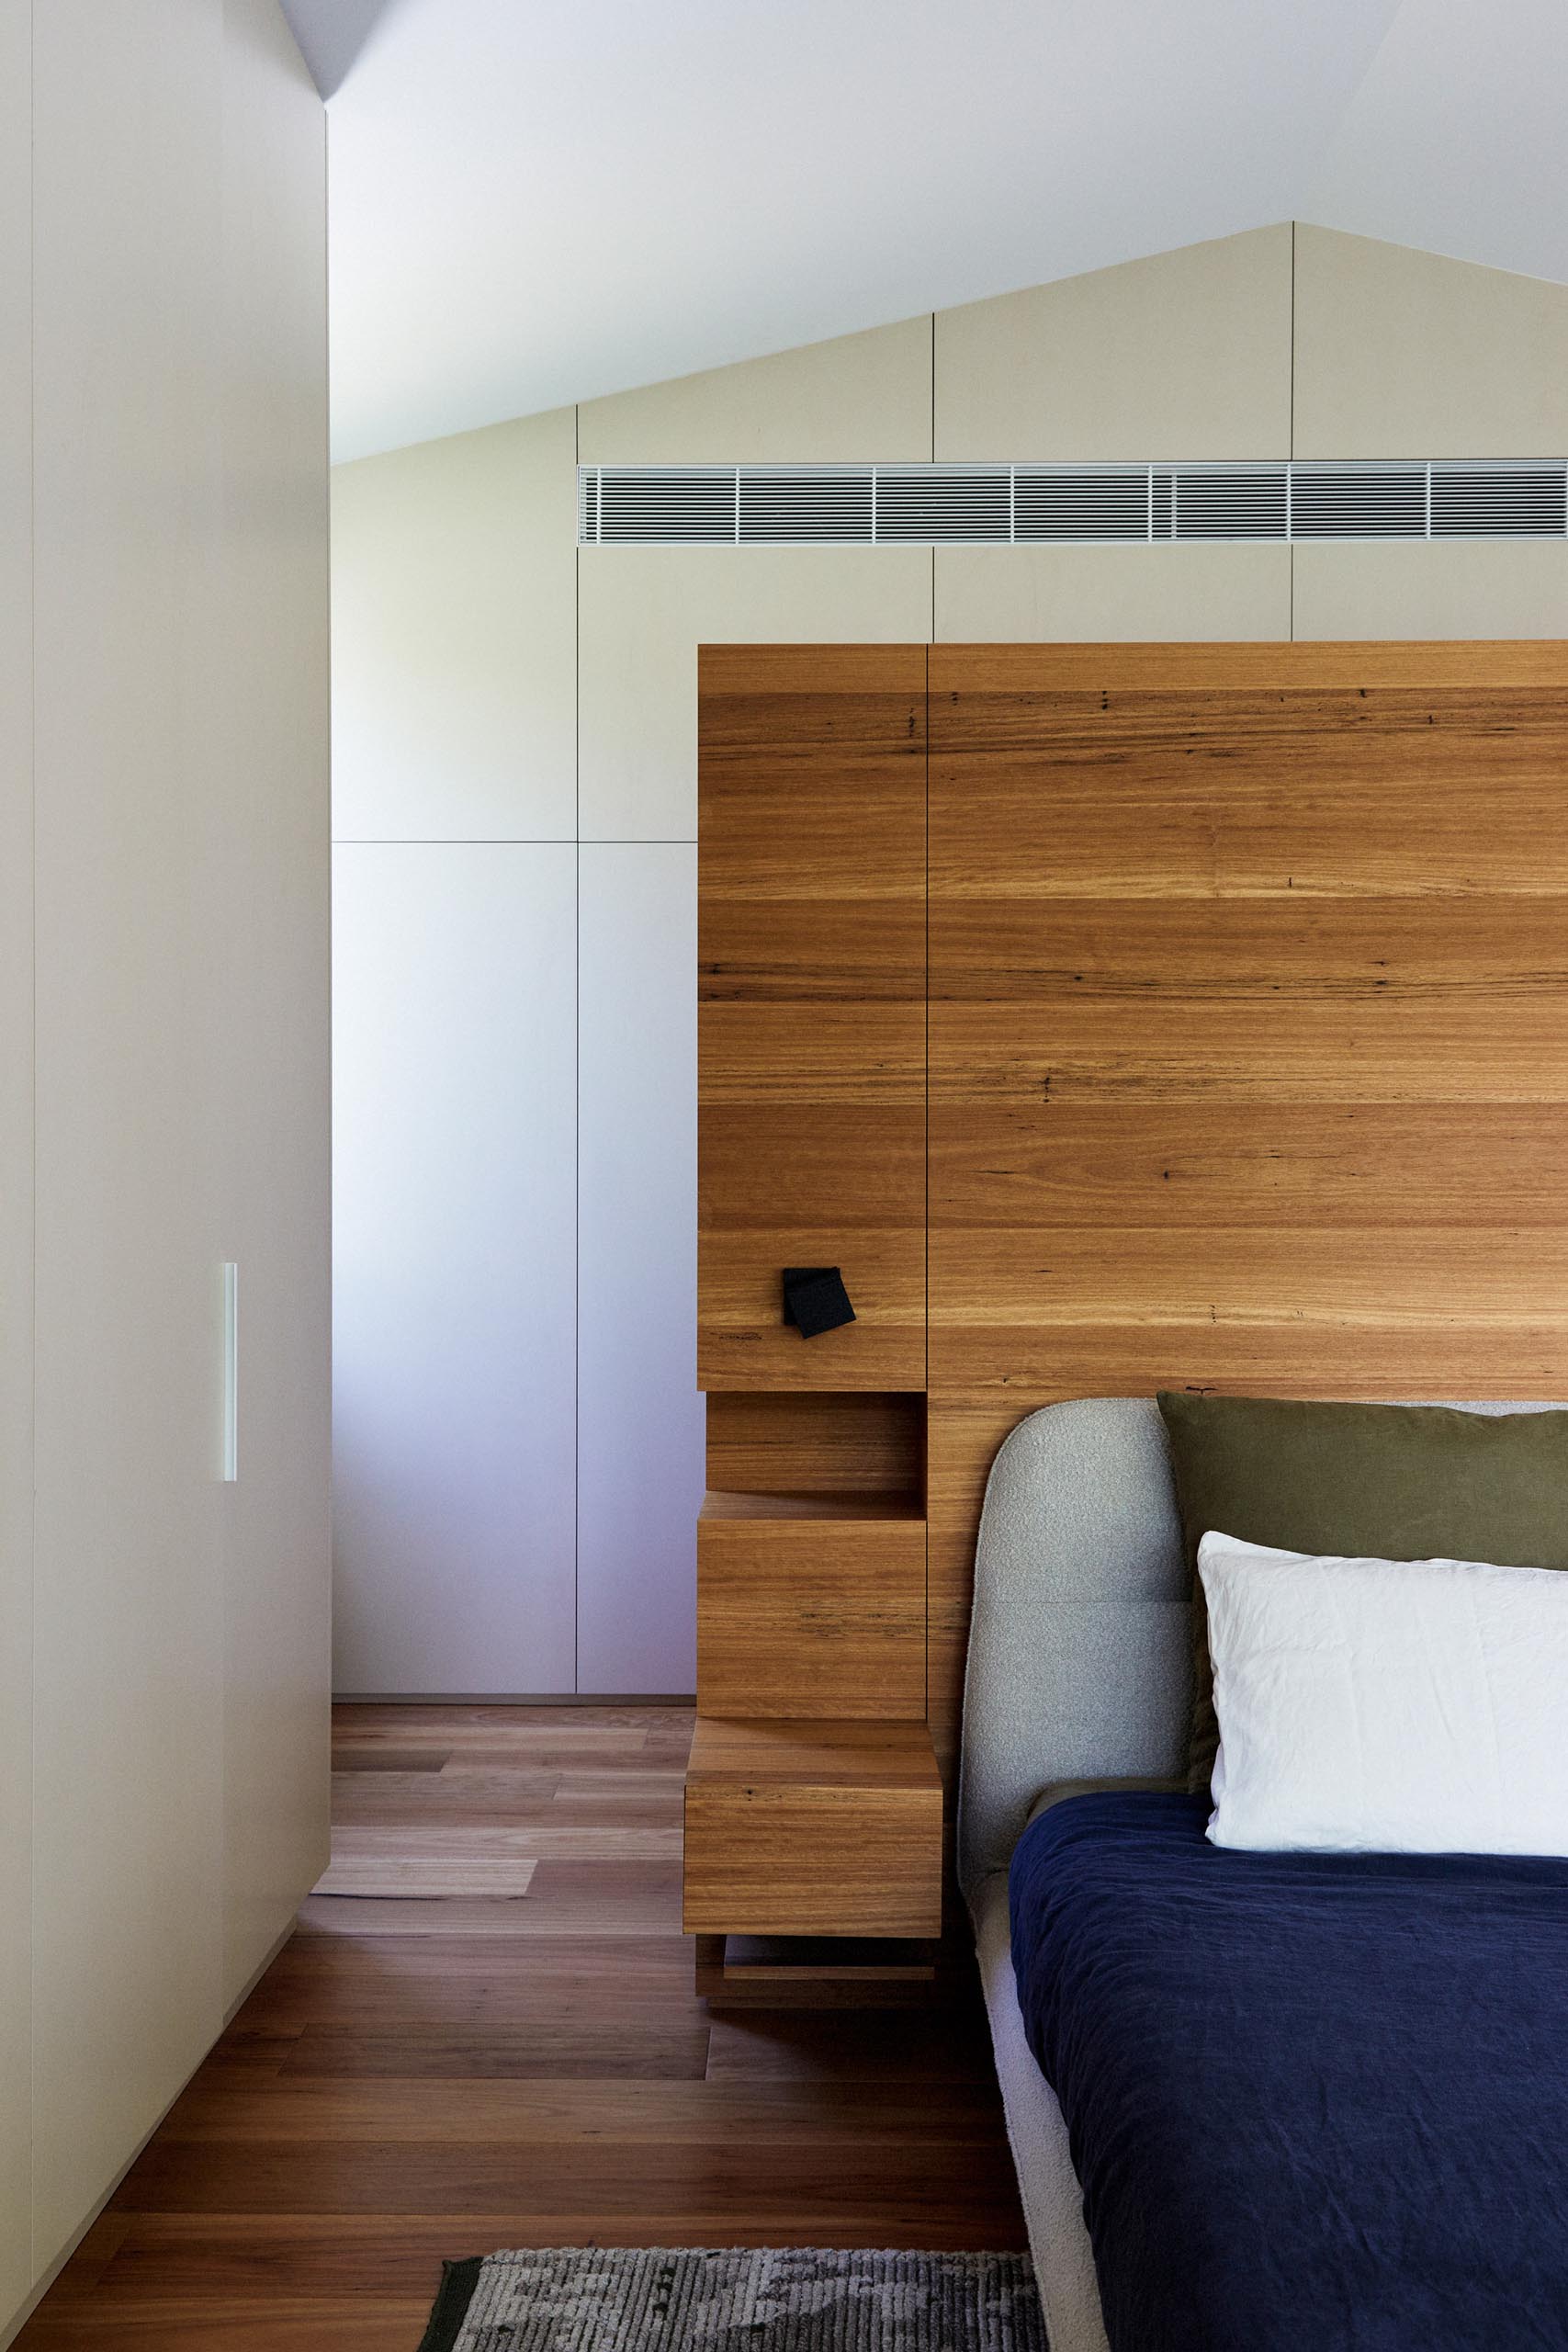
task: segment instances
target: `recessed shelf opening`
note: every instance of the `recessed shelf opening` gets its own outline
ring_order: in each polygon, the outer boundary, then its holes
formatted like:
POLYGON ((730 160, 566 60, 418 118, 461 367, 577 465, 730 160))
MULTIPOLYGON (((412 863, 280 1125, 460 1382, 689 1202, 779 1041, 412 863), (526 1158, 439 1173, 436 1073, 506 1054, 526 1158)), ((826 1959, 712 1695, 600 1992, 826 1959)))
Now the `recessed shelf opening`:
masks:
POLYGON ((924 1391, 752 1393, 722 1391, 708 1396, 707 1480, 709 1492, 705 1517, 920 1518, 924 1516, 926 1401, 924 1391))
POLYGON ((779 1521, 818 1520, 840 1522, 878 1520, 920 1520, 925 1510, 919 1494, 894 1490, 860 1493, 778 1493, 736 1492, 711 1489, 705 1496, 699 1517, 705 1521, 719 1520, 779 1521))

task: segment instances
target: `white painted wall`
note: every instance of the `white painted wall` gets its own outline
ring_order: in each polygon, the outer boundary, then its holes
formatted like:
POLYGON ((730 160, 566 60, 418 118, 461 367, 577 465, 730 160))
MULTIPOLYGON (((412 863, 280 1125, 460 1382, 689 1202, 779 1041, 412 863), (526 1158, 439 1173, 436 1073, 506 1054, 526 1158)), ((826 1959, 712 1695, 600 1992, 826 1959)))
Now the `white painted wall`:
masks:
MULTIPOLYGON (((399 1358, 400 1398, 343 1355, 339 1532, 357 1598, 336 1657, 341 1689, 378 1690, 394 1650, 408 1690, 439 1690, 444 1652, 420 1634, 425 1585, 486 1610, 485 1586, 549 1578, 552 1608, 576 1619, 576 1688, 588 1694, 692 1688, 694 1510, 702 1481, 700 1400, 694 1396, 694 899, 696 645, 705 640, 1026 640, 1568 634, 1568 546, 902 549, 571 548, 573 455, 587 462, 902 458, 1554 454, 1568 445, 1568 288, 1286 224, 884 329, 339 468, 335 477, 338 826, 348 841, 397 837, 410 895, 395 919, 408 932, 445 888, 435 839, 577 842, 576 1194, 570 1200, 516 1139, 480 1244, 520 1234, 544 1292, 575 1267, 576 1317, 533 1331, 534 1377, 550 1399, 533 1433, 575 1493, 575 1561, 540 1546, 526 1511, 497 1483, 484 1544, 415 1535, 402 1550, 364 1470, 447 1413, 446 1367, 434 1345, 399 1358), (555 1435, 554 1399, 576 1393, 575 1459, 555 1435)), ((339 1163, 339 1216, 346 1235, 367 1213, 355 1168, 403 1155, 400 1085, 423 1074, 438 1045, 424 1028, 408 1047, 369 976, 400 955, 387 919, 338 954, 357 1012, 340 1054, 340 1089, 355 1100, 377 1061, 384 1107, 359 1110, 365 1159, 339 1163)), ((536 997, 480 988, 491 947, 479 929, 461 954, 497 1086, 557 1105, 558 1060, 536 997)), ((438 1269, 470 1212, 473 1186, 454 1151, 401 1234, 415 1268, 438 1269)), ((522 1336, 510 1327, 493 1335, 487 1368, 505 1387, 522 1336)), ((518 1685, 499 1656, 488 1689, 518 1685)))
POLYGON ((0 1377, 3 1814, 0 1905, 0 2327, 49 2275, 204 2052, 321 1869, 327 1835, 327 1209, 324 167, 322 111, 274 0, 151 0, 129 12, 82 0, 0 0, 0 103, 32 129, 1 140, 0 370, 0 1243, 7 1290, 0 1377), (242 1265, 240 1484, 220 1484, 220 1261, 242 1265))

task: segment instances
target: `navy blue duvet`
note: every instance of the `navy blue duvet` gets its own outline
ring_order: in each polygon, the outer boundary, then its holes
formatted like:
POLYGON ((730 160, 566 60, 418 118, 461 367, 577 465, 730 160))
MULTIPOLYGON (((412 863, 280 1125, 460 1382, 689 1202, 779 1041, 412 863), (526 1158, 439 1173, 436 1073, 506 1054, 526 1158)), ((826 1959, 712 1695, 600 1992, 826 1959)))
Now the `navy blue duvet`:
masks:
POLYGON ((1146 1793, 1078 1796, 1048 1810, 1020 1840, 1010 1872, 1012 1942, 1020 2000, 1032 2048, 1065 2111, 1114 2352, 1568 2352, 1568 1861, 1473 1858, 1224 1853, 1205 1841, 1203 1800, 1146 1793))

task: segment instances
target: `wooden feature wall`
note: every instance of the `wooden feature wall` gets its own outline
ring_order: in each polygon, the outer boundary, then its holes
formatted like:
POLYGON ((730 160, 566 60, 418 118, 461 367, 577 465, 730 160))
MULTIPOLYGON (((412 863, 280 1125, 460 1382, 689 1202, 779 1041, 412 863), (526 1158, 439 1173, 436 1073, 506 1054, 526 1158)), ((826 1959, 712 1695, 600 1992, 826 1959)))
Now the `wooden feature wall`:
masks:
POLYGON ((1189 1385, 1295 1395, 1554 1396, 1568 1394, 1568 653, 1556 644, 1422 644, 932 648, 931 654, 931 1687, 940 1749, 954 1733, 978 1498, 995 1443, 1024 1411, 1054 1398, 1189 1385))
POLYGON ((1557 644, 1302 644, 733 649, 705 652, 702 671, 703 1384, 712 1395, 712 1460, 795 1485, 853 1491, 856 1464, 911 1459, 905 1390, 926 1390, 927 1713, 943 1762, 953 1757, 977 1509, 995 1445, 1026 1411, 1063 1397, 1189 1385, 1294 1395, 1551 1396, 1568 1394, 1568 651, 1557 644), (809 1343, 778 1322, 777 1270, 790 1262, 841 1263, 862 1323, 809 1343), (837 1417, 864 1389, 856 1427, 837 1417))

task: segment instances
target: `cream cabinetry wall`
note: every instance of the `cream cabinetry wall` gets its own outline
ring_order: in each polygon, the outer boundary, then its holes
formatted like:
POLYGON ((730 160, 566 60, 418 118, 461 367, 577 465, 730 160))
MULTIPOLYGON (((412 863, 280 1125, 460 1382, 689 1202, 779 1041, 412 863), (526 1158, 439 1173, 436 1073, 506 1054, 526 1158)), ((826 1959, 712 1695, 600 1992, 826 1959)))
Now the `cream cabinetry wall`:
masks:
POLYGON ((924 639, 931 631, 930 550, 788 551, 761 562, 723 548, 575 551, 575 462, 747 456, 763 459, 931 455, 931 327, 926 320, 585 406, 570 435, 548 417, 340 468, 334 486, 334 827, 338 865, 336 1679, 340 1691, 688 1692, 694 1674, 694 1516, 703 1484, 703 1417, 695 1385, 695 664, 705 639, 924 639), (393 974, 447 898, 446 844, 463 837, 475 876, 528 841, 538 862, 565 836, 569 898, 515 920, 551 952, 530 968, 482 922, 446 926, 447 989, 466 998, 472 1039, 437 1089, 447 1136, 415 1159, 407 1125, 444 1053, 441 1030, 412 1017, 393 974), (406 1495, 411 1482, 441 1479, 457 1400, 512 1414, 510 1443, 537 1472, 526 1489, 496 1456, 439 1528, 406 1495), (468 1340, 459 1368, 428 1317, 369 1339, 404 1286, 446 1294, 468 1340), (376 750, 373 670, 434 719, 389 755, 376 750), (485 1626, 498 1608, 547 1637, 455 1646, 428 1614, 436 1596, 449 1619, 485 1626), (520 784, 496 823, 498 743, 513 777, 554 775, 545 749, 570 743, 572 796, 520 784), (400 898, 378 900, 364 883, 368 841, 397 837, 400 898), (392 1194, 407 1210, 396 1250, 375 1265, 363 1250, 392 1194), (472 1324, 454 1255, 491 1267, 495 1296, 472 1324), (480 1204, 461 1139, 507 1180, 480 1204), (521 499, 517 439, 527 431, 533 488, 521 499))
POLYGON ((934 554, 934 640, 953 643, 1288 639, 1292 632, 1292 550, 1283 546, 1153 548, 1134 547, 940 548, 934 554))
POLYGON ((1477 458, 1561 455, 1568 446, 1568 289, 1560 285, 1303 223, 1294 231, 1294 455, 1303 458, 1477 458))
MULTIPOLYGON (((511 773, 554 776, 570 743, 573 790, 516 789, 497 832, 577 842, 575 1201, 529 1192, 525 1226, 491 1233, 496 1250, 523 1249, 544 1286, 575 1264, 576 1324, 536 1335, 577 1416, 560 1476, 575 1483, 575 1558, 541 1545, 520 1511, 510 1521, 509 1574, 549 1585, 576 1618, 575 1687, 583 1691, 689 1690, 701 1419, 694 1386, 695 1068, 691 976, 695 809, 695 655, 704 640, 1001 640, 1563 634, 1568 628, 1568 543, 1413 547, 1199 546, 1066 548, 573 548, 572 464, 1018 458, 1036 460, 1559 454, 1568 442, 1568 288, 1286 222, 863 334, 587 403, 574 416, 534 419, 341 469, 337 498, 338 832, 347 838, 477 835, 490 823, 497 740, 510 742, 511 773), (440 716, 378 751, 375 729, 414 706, 440 716), (363 688, 373 651, 397 686, 377 719, 363 688)), ((353 1545, 367 1610, 402 1610, 369 1533, 372 1506, 349 1474, 340 1487, 340 1549, 353 1545)), ((554 1102, 554 1054, 521 998, 503 1009, 518 1046, 501 1077, 525 1099, 554 1102)), ((437 1688, 438 1650, 412 1638, 402 1651, 407 1689, 437 1688)), ((478 1589, 478 1555, 441 1551, 440 1576, 450 1592, 478 1589)), ((357 1638, 339 1646, 343 1687, 379 1688, 357 1638)), ((440 1259, 439 1224, 464 1198, 456 1182, 410 1245, 440 1259)), ((339 1397, 352 1414, 369 1397, 345 1361, 339 1397)), ((393 1075, 400 1050, 389 1018, 381 1040, 393 1075)), ((438 1404, 434 1354, 420 1374, 438 1404)), ((355 1217, 342 1169, 339 1216, 355 1217)))
POLYGON ((322 115, 276 0, 225 0, 222 179, 222 430, 214 711, 219 790, 205 794, 207 949, 220 983, 206 992, 208 1053, 220 1092, 213 1179, 217 1253, 241 1267, 241 1476, 223 1491, 223 2002, 231 2007, 317 1875, 327 1833, 330 1664, 330 639, 325 411, 325 166, 322 115))
POLYGON ((338 840, 573 840, 576 832, 576 751, 570 681, 575 659, 575 418, 568 409, 414 447, 391 459, 343 466, 334 472, 333 831, 338 840), (389 474, 397 481, 395 501, 384 495, 389 474))
POLYGON ((1292 393, 1292 225, 1286 222, 937 314, 934 322, 933 453, 938 458, 1043 462, 1163 458, 1269 459, 1289 455, 1292 393))
POLYGON ((574 1687, 575 948, 577 851, 570 842, 344 843, 337 848, 334 898, 336 1516, 334 1613, 340 1683, 368 1691, 553 1692, 574 1687))
POLYGON ((31 0, 0 0, 0 1294, 5 1321, 0 1341, 0 2322, 21 2304, 31 2282, 31 1668, 33 1595, 32 1464, 32 1090, 31 262, 30 85, 31 0))
POLYGON ((0 921, 6 1307, 0 1392, 6 1521, 0 1935, 0 2329, 73 2243, 281 1937, 324 1858, 327 1785, 327 718, 322 112, 275 0, 152 0, 133 11, 0 0, 0 104, 30 114, 31 141, 0 137, 0 174, 30 164, 0 205, 0 440, 6 481, 0 605, 0 888, 32 922, 0 921), (223 1261, 241 1267, 239 1483, 221 1483, 223 1261))
POLYGON ((696 649, 700 643, 804 639, 825 642, 924 640, 931 632, 932 562, 930 548, 584 548, 580 552, 580 774, 582 838, 596 841, 694 841, 696 827, 696 649))
POLYGON ((692 841, 585 842, 580 852, 577 1556, 577 1683, 584 1691, 684 1692, 695 1687, 692 1531, 703 1492, 704 1411, 694 1383, 696 1250, 695 1069, 696 851, 692 841))

